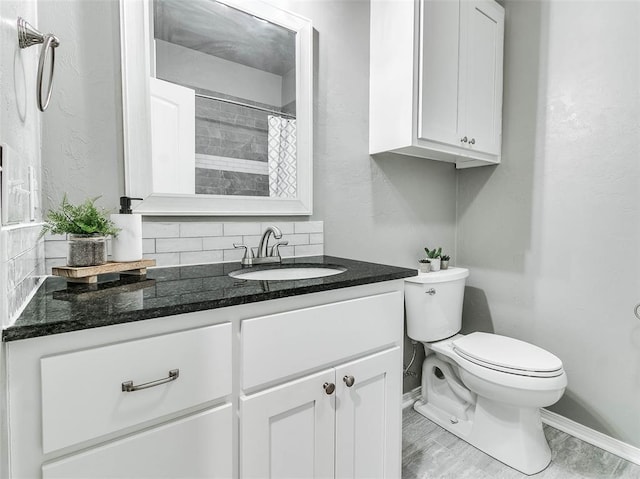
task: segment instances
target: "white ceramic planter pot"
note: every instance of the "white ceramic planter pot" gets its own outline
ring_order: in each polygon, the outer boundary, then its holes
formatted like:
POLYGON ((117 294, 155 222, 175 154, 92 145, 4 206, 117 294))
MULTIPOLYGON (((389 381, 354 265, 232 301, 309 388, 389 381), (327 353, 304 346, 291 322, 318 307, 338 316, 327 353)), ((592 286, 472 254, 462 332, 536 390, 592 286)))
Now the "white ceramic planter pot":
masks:
POLYGON ((107 256, 106 237, 97 235, 79 235, 69 234, 68 241, 67 265, 74 267, 95 266, 107 263, 107 256))
POLYGON ((418 268, 420 273, 427 273, 429 272, 431 268, 431 264, 429 263, 418 262, 418 268))
POLYGON ((429 258, 429 259, 431 263, 431 271, 437 272, 435 271, 440 271, 441 267, 441 259, 439 258, 429 258))

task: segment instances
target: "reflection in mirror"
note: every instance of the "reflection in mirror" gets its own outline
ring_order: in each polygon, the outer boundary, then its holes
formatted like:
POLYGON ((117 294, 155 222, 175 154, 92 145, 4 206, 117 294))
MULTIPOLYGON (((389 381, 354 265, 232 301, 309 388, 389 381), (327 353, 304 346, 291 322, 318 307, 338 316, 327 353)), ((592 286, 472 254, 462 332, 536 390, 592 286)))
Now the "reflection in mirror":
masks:
MULTIPOLYGON (((195 139, 192 132, 187 132, 195 142, 195 161, 190 164, 192 177, 187 179, 197 195, 227 195, 288 198, 297 198, 296 83, 296 32, 214 0, 153 0, 153 21, 156 79, 186 88, 186 92, 195 98, 195 139)), ((169 91, 175 87, 167 85, 169 91)))

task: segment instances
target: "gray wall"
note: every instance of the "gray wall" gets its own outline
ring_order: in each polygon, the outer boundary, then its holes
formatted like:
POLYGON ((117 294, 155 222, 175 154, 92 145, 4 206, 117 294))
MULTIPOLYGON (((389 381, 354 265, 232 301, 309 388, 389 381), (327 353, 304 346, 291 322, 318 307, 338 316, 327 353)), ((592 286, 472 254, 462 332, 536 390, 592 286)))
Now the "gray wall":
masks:
POLYGON ((50 107, 42 118, 42 142, 44 210, 58 205, 64 192, 68 193, 70 200, 78 202, 90 197, 103 196, 96 204, 114 210, 119 204, 118 198, 124 191, 120 55, 119 28, 119 5, 117 0, 67 1, 40 1, 38 7, 40 30, 55 33, 62 42, 56 53, 55 85, 50 107))
POLYGON ((640 2, 525 2, 507 1, 503 152, 502 165, 460 172, 458 188, 458 260, 471 268, 463 319, 467 327, 488 330, 529 341, 553 352, 563 360, 568 376, 568 390, 553 411, 635 446, 640 447, 640 325, 632 310, 640 300, 640 88, 640 2))

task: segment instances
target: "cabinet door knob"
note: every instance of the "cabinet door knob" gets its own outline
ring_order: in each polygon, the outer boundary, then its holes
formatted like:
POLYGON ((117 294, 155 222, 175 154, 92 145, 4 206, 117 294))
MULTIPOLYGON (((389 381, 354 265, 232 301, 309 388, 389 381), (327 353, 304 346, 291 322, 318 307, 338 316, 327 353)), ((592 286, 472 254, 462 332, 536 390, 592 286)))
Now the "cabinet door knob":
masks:
POLYGON ((332 383, 325 382, 323 385, 323 389, 324 389, 327 395, 332 395, 335 390, 335 385, 336 384, 332 383))
POLYGON ((470 146, 471 145, 475 144, 475 138, 472 138, 469 142, 470 146))
POLYGON ((467 143, 468 141, 467 137, 465 135, 460 141, 463 143, 467 143))
POLYGON ((345 375, 343 378, 343 380, 347 387, 351 387, 353 386, 355 382, 355 378, 353 376, 349 375, 345 375))

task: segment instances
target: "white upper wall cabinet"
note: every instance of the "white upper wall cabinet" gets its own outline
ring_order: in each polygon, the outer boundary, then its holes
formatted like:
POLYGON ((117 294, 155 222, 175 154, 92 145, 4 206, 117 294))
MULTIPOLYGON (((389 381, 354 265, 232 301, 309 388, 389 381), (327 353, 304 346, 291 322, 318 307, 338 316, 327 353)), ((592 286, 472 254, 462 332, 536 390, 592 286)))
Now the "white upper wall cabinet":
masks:
POLYGON ((380 0, 371 4, 370 150, 371 154, 393 152, 455 163, 458 168, 500 163, 501 145, 504 8, 492 0, 419 0, 415 2, 403 2, 380 0))

